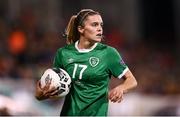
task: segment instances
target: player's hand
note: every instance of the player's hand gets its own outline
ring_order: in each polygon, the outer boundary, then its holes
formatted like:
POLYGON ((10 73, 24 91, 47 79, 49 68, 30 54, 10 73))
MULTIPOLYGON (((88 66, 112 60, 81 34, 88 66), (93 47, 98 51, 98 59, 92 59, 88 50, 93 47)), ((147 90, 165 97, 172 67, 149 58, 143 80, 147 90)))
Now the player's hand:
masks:
POLYGON ((120 103, 123 99, 123 91, 121 87, 119 86, 116 87, 110 90, 109 95, 110 96, 108 96, 110 101, 115 103, 116 102, 120 103))
POLYGON ((58 92, 57 88, 54 87, 50 88, 51 82, 51 80, 47 81, 46 85, 42 88, 41 89, 41 85, 40 81, 37 82, 36 87, 36 97, 38 100, 42 100, 50 98, 58 94, 58 92))

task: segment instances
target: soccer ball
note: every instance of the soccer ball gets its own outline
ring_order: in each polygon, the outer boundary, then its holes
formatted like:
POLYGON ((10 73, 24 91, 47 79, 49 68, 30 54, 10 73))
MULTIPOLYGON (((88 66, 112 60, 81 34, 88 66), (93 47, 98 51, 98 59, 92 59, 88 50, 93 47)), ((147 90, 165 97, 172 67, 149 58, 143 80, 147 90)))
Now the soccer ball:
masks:
POLYGON ((71 78, 68 73, 64 70, 60 68, 50 68, 46 70, 45 70, 42 76, 41 77, 40 81, 41 85, 41 88, 43 88, 48 82, 49 81, 51 80, 50 88, 54 87, 58 89, 58 94, 55 96, 53 97, 63 97, 67 95, 69 93, 71 84, 71 78))

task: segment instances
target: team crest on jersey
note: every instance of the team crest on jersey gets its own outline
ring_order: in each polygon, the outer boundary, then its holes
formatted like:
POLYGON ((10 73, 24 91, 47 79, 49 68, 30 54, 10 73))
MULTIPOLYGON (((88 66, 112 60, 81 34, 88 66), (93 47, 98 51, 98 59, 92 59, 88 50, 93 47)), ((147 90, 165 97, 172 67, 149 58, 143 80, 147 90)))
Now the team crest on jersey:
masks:
POLYGON ((99 58, 95 57, 90 57, 89 60, 90 65, 93 67, 97 66, 99 62, 99 58))

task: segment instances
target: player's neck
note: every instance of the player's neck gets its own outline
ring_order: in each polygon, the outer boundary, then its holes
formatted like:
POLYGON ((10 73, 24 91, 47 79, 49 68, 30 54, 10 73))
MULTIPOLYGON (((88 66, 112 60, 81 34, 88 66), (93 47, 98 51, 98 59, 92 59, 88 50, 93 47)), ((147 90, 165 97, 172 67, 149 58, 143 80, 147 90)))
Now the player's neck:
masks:
POLYGON ((78 45, 77 45, 79 49, 91 49, 94 45, 95 43, 90 42, 85 40, 79 40, 78 43, 78 45))

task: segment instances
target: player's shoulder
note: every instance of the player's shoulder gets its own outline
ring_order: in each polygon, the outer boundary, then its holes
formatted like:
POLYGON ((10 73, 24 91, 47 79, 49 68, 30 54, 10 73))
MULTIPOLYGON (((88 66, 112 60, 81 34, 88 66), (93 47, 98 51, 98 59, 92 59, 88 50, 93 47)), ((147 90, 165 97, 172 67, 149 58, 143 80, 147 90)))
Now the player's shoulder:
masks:
POLYGON ((108 52, 110 53, 113 52, 117 52, 116 48, 113 47, 103 43, 99 43, 99 45, 98 43, 99 49, 104 49, 108 52))
POLYGON ((108 45, 103 43, 98 43, 97 47, 95 48, 102 50, 106 50, 110 48, 112 48, 108 45))
POLYGON ((59 47, 57 51, 60 52, 72 50, 74 49, 74 44, 68 44, 60 48, 59 47))

